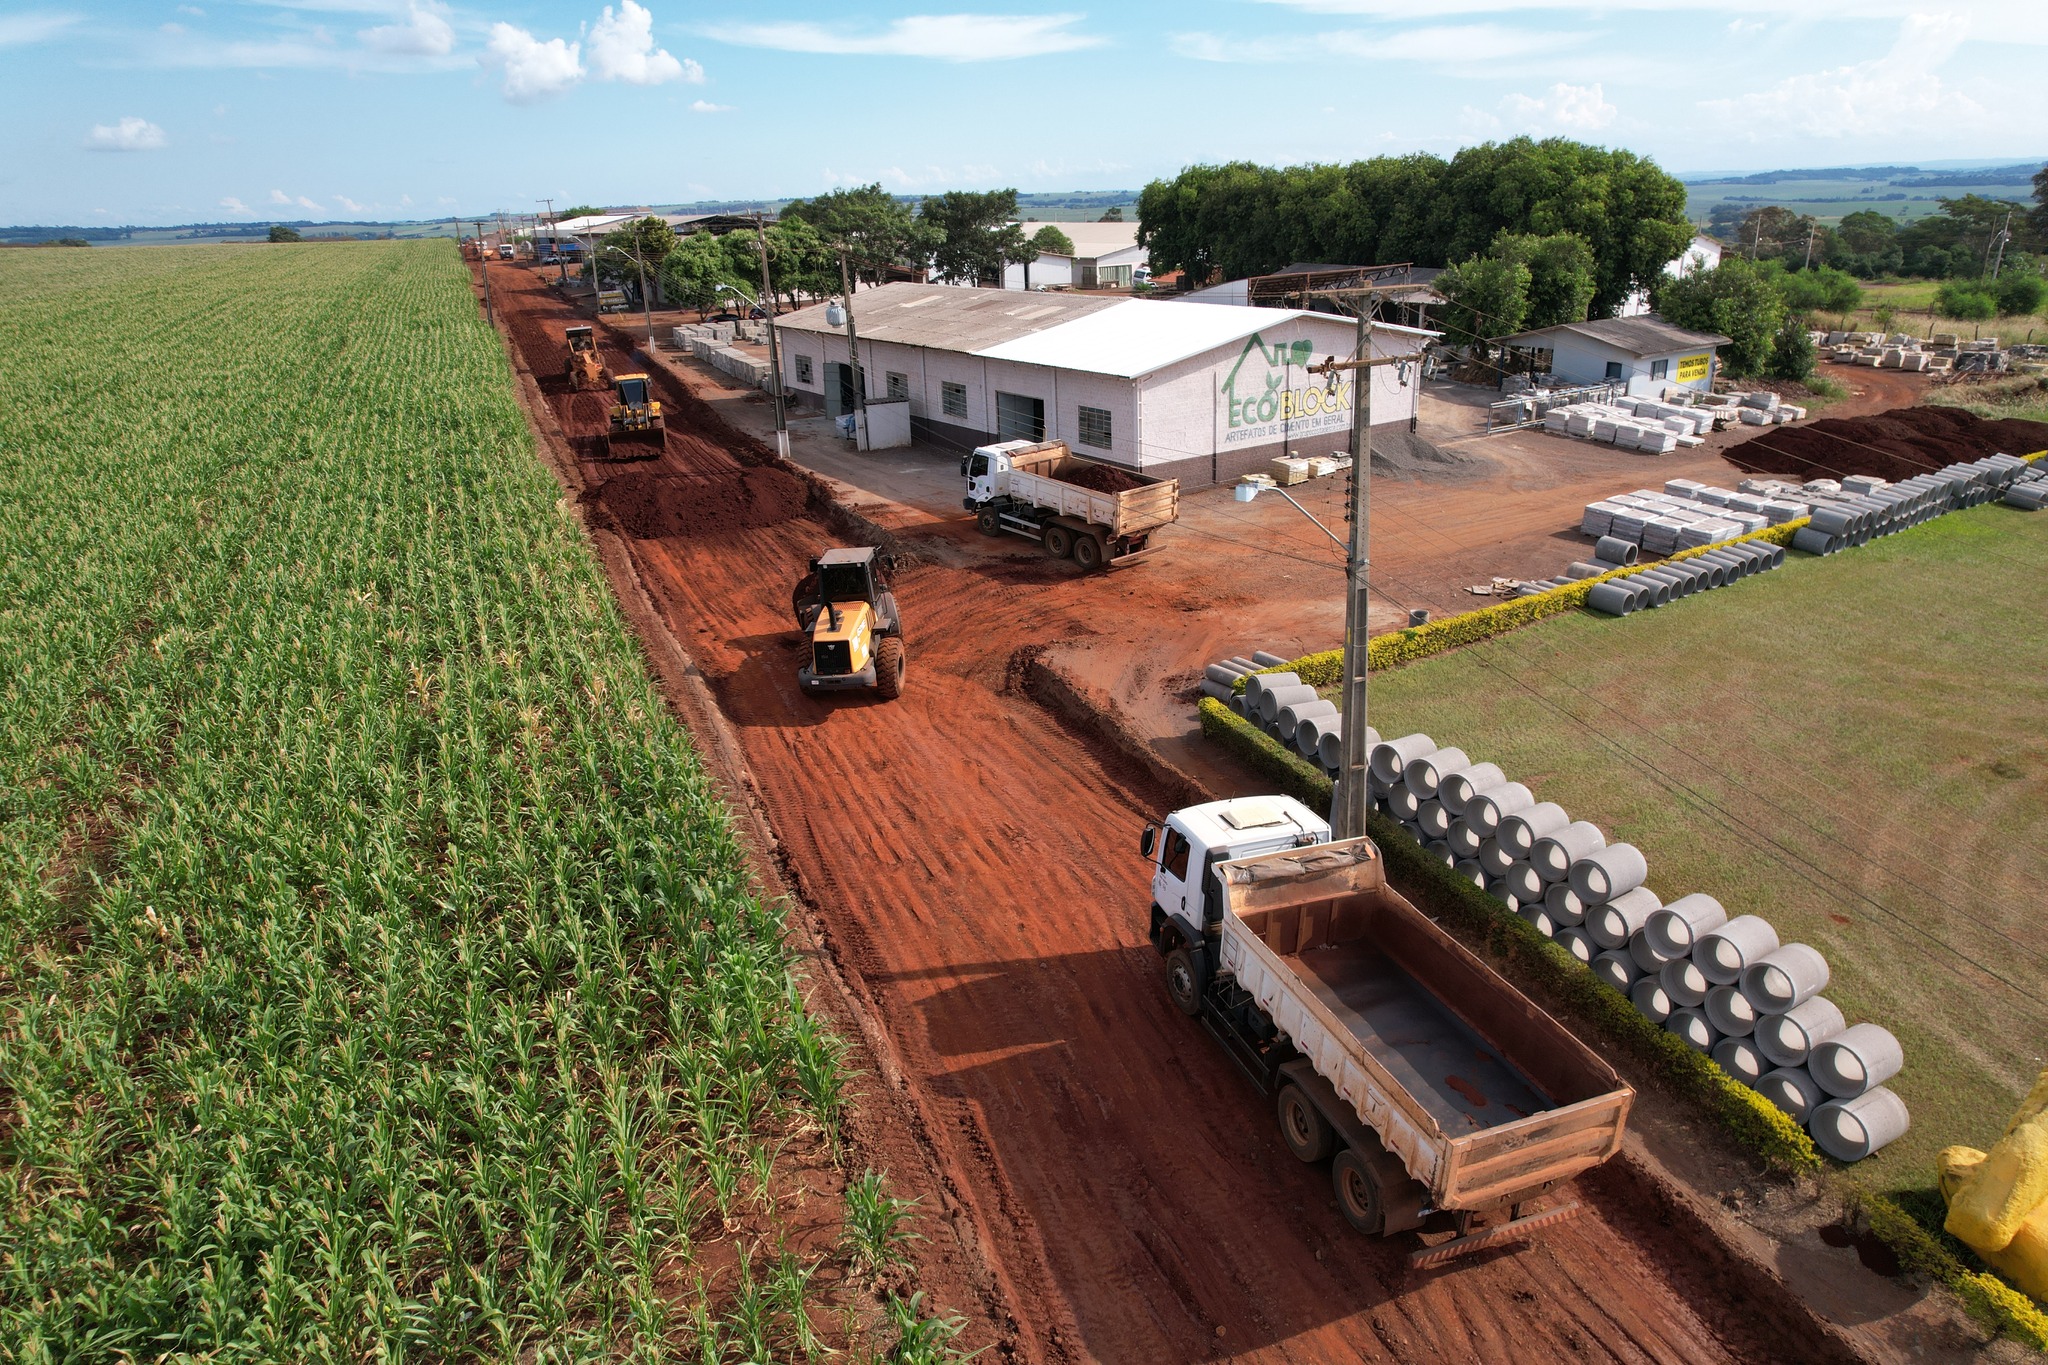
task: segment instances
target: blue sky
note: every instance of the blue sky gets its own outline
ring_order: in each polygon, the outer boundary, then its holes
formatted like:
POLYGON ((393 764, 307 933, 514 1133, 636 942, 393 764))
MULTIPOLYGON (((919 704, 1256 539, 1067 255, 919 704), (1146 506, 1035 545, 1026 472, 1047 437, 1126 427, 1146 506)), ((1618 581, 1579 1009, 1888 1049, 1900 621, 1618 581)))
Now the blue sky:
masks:
POLYGON ((1283 163, 1455 147, 1527 131, 1628 146, 1677 171, 2045 154, 2037 109, 2048 28, 2043 0, 1860 0, 1853 6, 1797 0, 1615 0, 1597 7, 1557 0, 1184 0, 1040 9, 1005 0, 986 10, 927 4, 560 0, 234 0, 96 5, 0 0, 0 106, 10 145, 0 164, 0 222, 106 224, 302 217, 407 217, 533 209, 541 197, 612 204, 801 195, 874 179, 901 193, 1011 185, 1028 190, 1135 187, 1193 162, 1237 158, 1283 163))

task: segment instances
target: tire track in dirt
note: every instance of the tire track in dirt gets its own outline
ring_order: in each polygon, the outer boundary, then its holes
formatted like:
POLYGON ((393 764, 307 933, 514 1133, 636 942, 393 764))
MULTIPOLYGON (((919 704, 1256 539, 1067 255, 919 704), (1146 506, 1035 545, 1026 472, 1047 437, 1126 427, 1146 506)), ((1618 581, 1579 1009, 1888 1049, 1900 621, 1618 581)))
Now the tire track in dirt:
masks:
MULTIPOLYGON (((1134 836, 1166 796, 1077 737, 1010 683, 1010 660, 1021 648, 1143 626, 1143 579, 1076 579, 999 561, 968 566, 944 544, 896 578, 911 657, 906 694, 892 705, 862 694, 817 700, 799 693, 787 591, 810 553, 840 542, 816 508, 771 525, 726 524, 717 505, 684 509, 692 534, 630 541, 638 572, 711 687, 746 756, 796 882, 819 918, 838 966, 876 1010, 928 1115, 938 1163, 989 1252, 1026 1358, 1170 1361, 1207 1359, 1723 1361, 1742 1358, 1698 1310, 1717 1287, 1686 1277, 1686 1251, 1631 1219, 1626 1198, 1596 1179, 1580 1182, 1590 1213, 1534 1244, 1484 1253, 1432 1272, 1408 1272, 1402 1243, 1355 1236, 1334 1211, 1325 1174, 1286 1155, 1263 1102, 1201 1030, 1167 1005, 1143 930, 1147 885, 1134 836)), ((725 499, 739 471, 773 461, 758 444, 722 428, 696 400, 659 377, 669 415, 667 450, 657 462, 582 466, 600 502, 606 481, 651 474, 673 479, 673 495, 725 499)), ((494 277, 511 332, 536 374, 556 374, 568 312, 541 285, 494 277)), ((593 433, 591 404, 548 393, 572 438, 593 433)), ((969 1287, 937 1283, 934 1297, 959 1306, 969 1287)))

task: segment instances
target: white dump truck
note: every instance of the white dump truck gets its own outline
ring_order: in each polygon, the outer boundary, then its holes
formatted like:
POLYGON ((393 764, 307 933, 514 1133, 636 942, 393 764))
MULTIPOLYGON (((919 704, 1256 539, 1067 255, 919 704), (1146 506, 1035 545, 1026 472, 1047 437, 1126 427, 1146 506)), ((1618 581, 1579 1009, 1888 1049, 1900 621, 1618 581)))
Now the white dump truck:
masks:
POLYGON ((1052 558, 1072 558, 1085 572, 1128 563, 1147 551, 1153 531, 1178 519, 1178 483, 1076 455, 1061 441, 1033 442, 1017 440, 977 448, 962 460, 961 473, 968 486, 964 506, 977 514, 978 527, 987 535, 1017 534, 1040 542, 1052 558))
POLYGON ((1152 865, 1151 939, 1165 960, 1167 992, 1177 1007, 1199 1020, 1262 1091, 1275 1097, 1280 1133, 1291 1152, 1305 1163, 1329 1160, 1338 1207, 1349 1223, 1371 1235, 1452 1233, 1410 1253, 1411 1265, 1432 1265, 1576 1216, 1576 1201, 1537 1208, 1544 1194, 1619 1152, 1633 1092, 1605 1062, 1388 886, 1379 850, 1366 838, 1331 843, 1328 823, 1293 798, 1272 796, 1215 801, 1177 811, 1143 831, 1140 848, 1152 865))

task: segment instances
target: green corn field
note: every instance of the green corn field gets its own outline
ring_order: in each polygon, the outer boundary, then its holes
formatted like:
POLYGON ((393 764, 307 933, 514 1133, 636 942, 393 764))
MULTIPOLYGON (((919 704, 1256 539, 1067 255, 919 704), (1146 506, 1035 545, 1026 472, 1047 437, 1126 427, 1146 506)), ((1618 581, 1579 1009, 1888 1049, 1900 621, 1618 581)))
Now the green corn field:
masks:
MULTIPOLYGON (((777 908, 755 897, 727 814, 655 689, 559 487, 534 453, 502 350, 449 243, 0 252, 0 776, 0 1360, 794 1360, 860 1345, 819 1286, 854 1274, 831 1238, 794 1241, 794 1225, 836 1224, 836 1203, 798 1213, 797 1162, 829 1172, 838 1160, 843 1048, 804 1008, 777 908)), ((933 1321, 892 1297, 906 1340, 933 1321)))

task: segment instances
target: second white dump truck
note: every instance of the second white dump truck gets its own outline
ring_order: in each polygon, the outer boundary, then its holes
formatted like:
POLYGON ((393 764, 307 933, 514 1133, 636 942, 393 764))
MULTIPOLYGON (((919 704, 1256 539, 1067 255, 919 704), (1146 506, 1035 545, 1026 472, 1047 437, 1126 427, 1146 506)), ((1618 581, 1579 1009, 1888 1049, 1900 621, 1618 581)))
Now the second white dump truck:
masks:
POLYGON ((961 473, 967 484, 964 507, 976 513, 980 530, 988 535, 1014 534, 1039 541, 1052 558, 1070 558, 1086 572, 1129 563, 1149 549, 1152 532, 1178 519, 1178 483, 1076 455, 1061 441, 1031 442, 1015 440, 978 448, 962 459, 961 473))
POLYGON ((1303 1162, 1329 1161, 1339 1210, 1357 1229, 1372 1234, 1447 1231, 1455 1235, 1410 1253, 1411 1265, 1431 1265, 1575 1216, 1576 1202, 1538 1209, 1535 1202, 1564 1182, 1619 1152, 1633 1092, 1604 1061, 1389 887, 1379 850, 1367 838, 1332 843, 1328 824, 1296 799, 1273 796, 1216 801, 1179 810, 1144 830, 1140 850, 1153 864, 1150 938, 1165 960, 1167 990, 1177 1008, 1198 1019, 1260 1088, 1275 1097, 1282 1139, 1303 1162))

